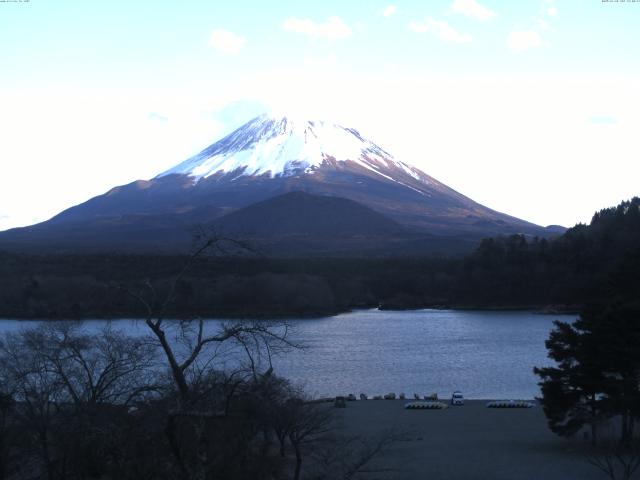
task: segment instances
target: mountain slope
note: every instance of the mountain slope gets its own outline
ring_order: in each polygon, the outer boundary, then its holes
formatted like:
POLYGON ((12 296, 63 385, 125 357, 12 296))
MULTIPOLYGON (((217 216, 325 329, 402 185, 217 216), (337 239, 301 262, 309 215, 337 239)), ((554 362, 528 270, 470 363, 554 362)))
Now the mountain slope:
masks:
POLYGON ((428 235, 417 235, 407 230, 396 222, 373 210, 350 200, 337 197, 320 196, 301 192, 290 192, 242 208, 220 218, 213 222, 213 230, 223 236, 243 240, 259 253, 279 257, 316 256, 342 256, 359 257, 363 256, 410 255, 426 251, 437 253, 455 253, 464 251, 471 246, 463 242, 448 242, 445 246, 438 239, 428 235))
MULTIPOLYGON (((34 248, 134 250, 183 249, 188 242, 190 228, 196 225, 206 225, 238 209, 290 192, 298 191, 322 197, 335 197, 353 201, 384 216, 417 235, 464 239, 466 243, 482 237, 513 233, 547 236, 549 232, 541 227, 487 208, 457 192, 409 164, 399 160, 352 129, 326 122, 262 116, 254 119, 186 161, 150 180, 142 180, 114 188, 104 194, 62 212, 50 220, 37 225, 0 234, 0 246, 30 245, 34 248)), ((285 226, 290 230, 294 223, 304 221, 303 217, 292 217, 285 226)))
POLYGON ((334 238, 360 236, 378 236, 403 235, 403 229, 399 224, 374 211, 355 202, 337 197, 323 197, 301 192, 292 192, 256 203, 231 213, 214 222, 215 229, 226 234, 266 237, 295 235, 334 238))

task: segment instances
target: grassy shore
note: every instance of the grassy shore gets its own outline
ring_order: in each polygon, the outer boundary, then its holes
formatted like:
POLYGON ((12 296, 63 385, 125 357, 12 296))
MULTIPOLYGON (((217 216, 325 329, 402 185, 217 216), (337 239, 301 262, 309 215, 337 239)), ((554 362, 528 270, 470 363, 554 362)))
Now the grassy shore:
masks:
POLYGON ((590 449, 586 440, 568 440, 557 437, 547 428, 545 416, 539 406, 529 409, 486 409, 486 402, 478 400, 467 401, 464 406, 450 407, 444 410, 408 410, 404 408, 405 400, 368 400, 347 403, 346 409, 337 409, 337 422, 345 434, 374 438, 391 431, 400 432, 399 439, 373 461, 370 468, 378 471, 367 474, 365 478, 378 479, 437 479, 537 480, 602 479, 607 477, 586 462, 590 449))

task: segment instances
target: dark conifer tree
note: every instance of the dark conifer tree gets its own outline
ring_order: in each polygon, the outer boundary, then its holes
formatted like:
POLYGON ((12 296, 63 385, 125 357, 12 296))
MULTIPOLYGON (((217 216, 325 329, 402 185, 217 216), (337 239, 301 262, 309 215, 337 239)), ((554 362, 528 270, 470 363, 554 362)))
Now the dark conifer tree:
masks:
POLYGON ((578 320, 572 324, 557 322, 546 343, 550 358, 556 361, 558 367, 535 368, 534 372, 541 378, 542 404, 551 430, 560 435, 567 436, 574 434, 587 424, 591 427, 592 441, 596 443, 598 422, 617 416, 621 419, 621 442, 628 445, 633 437, 634 423, 640 416, 640 320, 640 311, 631 304, 592 307, 584 310, 578 320))
POLYGON ((541 378, 540 386, 542 393, 541 402, 551 430, 562 436, 571 436, 585 426, 590 426, 593 444, 597 439, 597 426, 606 414, 603 403, 602 396, 605 389, 605 379, 602 373, 602 367, 599 363, 599 345, 592 335, 584 331, 579 323, 572 324, 556 321, 556 326, 546 343, 550 358, 557 363, 558 367, 534 368, 534 372, 541 378))

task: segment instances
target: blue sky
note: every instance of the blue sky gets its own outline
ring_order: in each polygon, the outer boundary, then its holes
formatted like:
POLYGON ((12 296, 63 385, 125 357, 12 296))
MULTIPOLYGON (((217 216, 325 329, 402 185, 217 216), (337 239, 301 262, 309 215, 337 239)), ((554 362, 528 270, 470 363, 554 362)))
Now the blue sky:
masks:
POLYGON ((330 118, 356 128, 394 154, 483 204, 540 224, 571 224, 589 219, 593 211, 638 194, 640 148, 635 140, 640 129, 640 37, 635 33, 640 22, 640 3, 610 3, 599 0, 492 1, 488 0, 303 2, 209 1, 162 2, 33 0, 0 4, 0 160, 0 228, 31 224, 120 184, 151 177, 186 158, 268 106, 298 115, 330 118))

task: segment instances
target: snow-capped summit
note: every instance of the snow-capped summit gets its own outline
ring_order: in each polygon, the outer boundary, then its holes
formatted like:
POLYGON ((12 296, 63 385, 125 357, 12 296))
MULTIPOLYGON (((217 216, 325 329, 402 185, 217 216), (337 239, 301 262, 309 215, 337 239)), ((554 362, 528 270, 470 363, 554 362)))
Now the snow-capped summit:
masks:
POLYGON ((400 170, 416 179, 428 183, 428 177, 418 170, 405 163, 395 160, 392 155, 370 141, 362 137, 357 130, 322 120, 302 120, 288 116, 278 117, 263 115, 253 119, 227 136, 180 164, 160 174, 157 178, 173 174, 187 175, 197 180, 215 175, 223 175, 230 174, 234 177, 267 175, 271 178, 298 175, 303 173, 312 174, 326 162, 351 162, 393 181, 393 170, 400 170))

